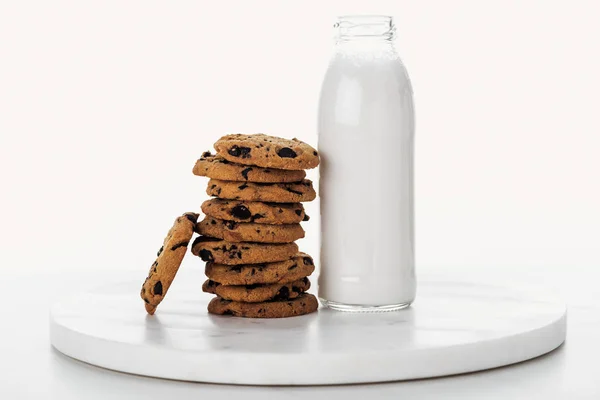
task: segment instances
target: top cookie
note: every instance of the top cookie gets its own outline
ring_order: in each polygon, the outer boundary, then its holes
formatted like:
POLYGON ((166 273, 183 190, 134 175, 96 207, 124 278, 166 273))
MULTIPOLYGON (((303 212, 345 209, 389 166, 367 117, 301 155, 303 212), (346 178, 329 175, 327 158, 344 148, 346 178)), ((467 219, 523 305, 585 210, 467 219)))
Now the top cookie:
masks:
POLYGON ((157 254, 157 258, 151 267, 148 276, 144 282, 140 294, 145 303, 145 307, 147 312, 152 315, 166 294, 175 276, 184 257, 196 223, 199 215, 196 213, 186 213, 177 218, 169 232, 157 254))
POLYGON ((317 151, 309 145, 295 138, 290 140, 263 134, 253 134, 249 135, 241 134, 231 134, 224 136, 217 141, 214 146, 217 151, 217 154, 230 161, 248 165, 252 165, 289 170, 299 170, 315 168, 319 163, 319 157, 317 151))
POLYGON ((231 162, 222 157, 217 155, 213 155, 209 152, 205 152, 197 161, 193 169, 193 174, 221 180, 234 181, 243 181, 267 183, 282 183, 297 182, 301 181, 305 178, 306 174, 303 170, 286 170, 270 168, 264 168, 256 166, 250 166, 231 162))

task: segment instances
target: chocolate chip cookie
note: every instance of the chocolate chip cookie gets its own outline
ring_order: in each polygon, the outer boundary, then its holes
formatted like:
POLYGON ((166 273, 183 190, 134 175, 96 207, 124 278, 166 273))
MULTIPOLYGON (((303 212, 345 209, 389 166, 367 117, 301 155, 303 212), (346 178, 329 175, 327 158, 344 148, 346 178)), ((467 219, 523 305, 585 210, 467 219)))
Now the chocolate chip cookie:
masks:
POLYGON ((308 293, 304 293, 294 299, 256 303, 236 302, 223 299, 219 297, 212 299, 208 306, 209 313, 221 315, 227 315, 252 318, 280 318, 296 316, 307 314, 316 311, 318 307, 318 302, 315 296, 308 293))
POLYGON ((272 225, 253 223, 247 223, 231 221, 227 221, 210 217, 205 217, 203 221, 198 222, 195 229, 197 233, 226 240, 232 242, 247 242, 270 243, 289 243, 304 237, 305 233, 300 224, 288 224, 272 225))
POLYGON ((248 264, 281 261, 292 258, 298 251, 298 246, 294 243, 276 244, 254 243, 236 243, 206 236, 199 236, 194 241, 192 247, 192 253, 200 258, 204 261, 211 261, 216 263, 229 265, 248 264))
POLYGON ((205 267, 205 274, 210 279, 225 285, 242 285, 278 283, 289 283, 310 275, 314 272, 315 267, 312 258, 304 253, 299 253, 293 258, 278 262, 257 264, 235 265, 226 265, 208 262, 205 267))
POLYGON ((268 168, 264 168, 256 166, 250 166, 231 162, 218 155, 213 155, 209 152, 205 152, 197 161, 193 169, 194 174, 200 176, 229 181, 243 181, 268 183, 297 182, 302 181, 307 174, 301 170, 287 170, 268 168))
POLYGON ((157 254, 157 258, 151 267, 148 275, 142 287, 140 294, 145 303, 145 307, 147 312, 152 315, 166 294, 174 278, 185 255, 190 240, 193 234, 195 225, 199 215, 195 213, 186 213, 176 219, 174 223, 157 254))
POLYGON ((255 303, 259 302, 285 300, 296 298, 310 288, 310 280, 305 277, 296 281, 288 283, 280 283, 261 285, 262 284, 242 285, 235 286, 221 285, 220 283, 210 280, 205 281, 202 287, 203 292, 215 294, 224 299, 234 301, 255 303))
POLYGON ((316 199, 316 193, 310 180, 306 179, 301 182, 295 183, 263 183, 222 181, 210 178, 206 193, 211 196, 215 196, 219 198, 226 199, 283 203, 307 202, 316 199))
POLYGON ((308 221, 310 217, 305 214, 305 210, 301 203, 270 203, 220 199, 214 198, 204 202, 201 207, 204 214, 215 218, 240 222, 255 222, 263 224, 294 224, 303 221, 308 221))
POLYGON ((230 161, 250 165, 288 170, 299 170, 315 168, 319 163, 319 156, 317 151, 309 145, 297 139, 287 139, 261 134, 233 134, 224 136, 214 144, 217 154, 230 161))

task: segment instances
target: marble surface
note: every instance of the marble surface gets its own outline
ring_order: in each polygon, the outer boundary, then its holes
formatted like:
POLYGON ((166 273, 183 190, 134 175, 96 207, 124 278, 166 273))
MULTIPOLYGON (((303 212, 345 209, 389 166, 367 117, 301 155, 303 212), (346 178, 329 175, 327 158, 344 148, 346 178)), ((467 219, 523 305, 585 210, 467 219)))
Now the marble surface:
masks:
POLYGON ((98 287, 63 300, 51 307, 50 334, 52 345, 65 354, 88 363, 120 371, 149 376, 192 381, 246 384, 291 385, 351 383, 389 381, 448 375, 486 369, 526 360, 553 350, 564 341, 566 326, 566 307, 555 293, 538 286, 509 286, 475 283, 432 276, 420 278, 417 300, 411 308, 398 312, 374 314, 347 314, 321 308, 318 313, 300 317, 276 320, 260 320, 213 316, 206 313, 206 304, 210 296, 200 292, 201 275, 197 270, 181 275, 155 316, 146 316, 138 294, 140 282, 134 281, 98 287))
MULTIPOLYGON (((109 370, 75 360, 57 351, 50 343, 48 318, 51 306, 71 294, 92 286, 110 285, 116 281, 139 281, 139 267, 116 264, 96 269, 82 266, 41 270, 33 273, 20 268, 10 268, 4 276, 4 295, 6 300, 1 321, 3 327, 0 344, 0 398, 13 399, 42 400, 143 400, 158 398, 188 399, 243 398, 247 400, 262 400, 273 397, 279 400, 306 399, 324 399, 369 400, 398 398, 404 399, 437 400, 441 398, 452 400, 546 400, 550 399, 597 400, 600 396, 600 387, 594 354, 600 354, 600 300, 597 288, 600 272, 597 267, 572 265, 567 268, 526 269, 522 267, 496 269, 476 268, 436 268, 435 273, 449 273, 454 280, 486 282, 513 287, 516 282, 540 282, 558 288, 568 304, 567 338, 564 344, 554 351, 531 360, 500 368, 438 378, 356 385, 289 386, 256 386, 215 384, 159 379, 109 370)), ((420 279, 432 271, 421 267, 418 275, 420 279)), ((172 289, 175 294, 181 282, 176 281, 172 289)))

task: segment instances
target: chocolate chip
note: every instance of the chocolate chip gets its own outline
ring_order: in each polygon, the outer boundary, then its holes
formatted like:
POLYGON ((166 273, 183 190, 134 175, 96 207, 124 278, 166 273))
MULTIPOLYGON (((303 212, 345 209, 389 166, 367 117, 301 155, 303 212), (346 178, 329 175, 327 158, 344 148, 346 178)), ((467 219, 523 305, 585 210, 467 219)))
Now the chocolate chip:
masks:
POLYGON ((259 233, 262 231, 260 229, 256 229, 256 232, 259 233))
POLYGON ((229 229, 232 230, 236 228, 238 224, 234 221, 224 221, 225 226, 229 229))
POLYGON ((239 186, 238 185, 238 189, 242 190, 248 187, 248 184, 245 183, 239 186))
POLYGON ((297 264, 294 264, 287 269, 290 270, 291 270, 296 268, 297 266, 297 264))
POLYGON ((154 267, 158 265, 158 261, 155 261, 152 265, 152 267, 154 267))
POLYGON ((233 146, 233 147, 228 150, 228 153, 233 156, 235 157, 239 157, 241 154, 241 152, 238 146, 236 145, 233 146))
POLYGON ((162 295, 163 293, 163 287, 161 281, 157 281, 155 285, 154 286, 154 290, 153 290, 155 295, 162 295))
POLYGON ((232 266, 234 267, 230 267, 229 270, 231 272, 241 273, 242 267, 240 266, 232 266))
POLYGON ((248 250, 251 248, 247 246, 242 246, 242 249, 244 250, 248 250))
POLYGON ((300 209, 296 210, 295 211, 296 215, 301 216, 302 214, 302 210, 300 209))
POLYGON ((164 246, 161 246, 161 247, 157 253, 157 257, 160 256, 163 250, 164 246))
POLYGON ((247 168, 242 171, 241 170, 241 174, 244 178, 244 179, 248 180, 248 173, 254 169, 252 168, 247 168))
POLYGON ((249 158, 250 156, 249 154, 251 150, 249 147, 240 147, 240 149, 242 153, 242 158, 249 158))
POLYGON ((299 191, 293 189, 289 187, 286 187, 285 190, 287 190, 287 191, 295 194, 302 195, 303 193, 299 191))
POLYGON ((222 315, 235 316, 234 312, 231 310, 226 310, 222 312, 222 315))
POLYGON ((216 282, 212 280, 209 280, 207 284, 207 285, 209 288, 219 286, 219 283, 216 282))
POLYGON ((262 309, 261 307, 258 311, 258 313, 263 313, 264 311, 263 307, 262 309))
POLYGON ((303 257, 303 263, 306 265, 314 265, 313 260, 309 257, 303 257))
POLYGON ((306 286, 309 282, 309 281, 308 277, 304 277, 302 280, 302 281, 306 286))
POLYGON ((254 215, 253 215, 251 219, 251 222, 253 222, 257 219, 264 218, 264 215, 258 213, 254 215))
POLYGON ((189 243, 189 241, 185 241, 178 243, 171 247, 171 251, 175 251, 177 249, 181 247, 187 246, 189 243))
POLYGON ((310 220, 310 216, 306 214, 305 215, 302 220, 303 221, 308 221, 310 220))
POLYGON ((218 188, 216 192, 217 194, 218 197, 221 193, 222 189, 222 188, 218 188))
POLYGON ((224 159, 219 159, 218 162, 224 164, 229 164, 230 162, 228 160, 224 159))
POLYGON ((252 276, 255 275, 256 271, 255 268, 252 268, 250 275, 252 276))
POLYGON ((279 212, 280 214, 284 212, 283 211, 280 207, 278 210, 278 214, 279 212))
POLYGON ((188 213, 184 214, 188 220, 192 222, 192 223, 196 223, 197 221, 198 215, 196 214, 191 213, 188 213))
POLYGON ((200 258, 204 261, 214 261, 214 258, 212 254, 209 250, 203 249, 199 252, 199 254, 200 258))
POLYGON ((282 286, 274 298, 274 300, 285 300, 289 299, 289 290, 287 286, 282 286))
POLYGON ((247 147, 240 147, 236 145, 235 145, 227 152, 231 155, 235 157, 248 158, 251 150, 251 148, 247 147))
POLYGON ((247 207, 243 205, 238 205, 234 207, 233 207, 231 211, 231 215, 237 218, 242 220, 247 219, 251 217, 251 213, 247 207))
POLYGON ((210 187, 210 189, 214 189, 216 186, 216 184, 212 184, 210 187))
POLYGON ((205 158, 213 156, 212 155, 210 151, 206 151, 202 153, 201 158, 205 158))
POLYGON ((212 220, 209 222, 213 225, 216 225, 218 223, 214 220, 212 220))
POLYGON ((317 151, 313 151, 313 155, 316 156, 318 155, 317 151))
POLYGON ((150 304, 150 302, 145 298, 143 298, 144 302, 148 304, 150 304))
POLYGON ((285 148, 282 148, 276 153, 280 156, 278 157, 287 158, 293 158, 297 157, 297 156, 296 152, 291 149, 287 147, 283 147, 285 148))
POLYGON ((292 286, 292 291, 296 293, 301 293, 301 289, 295 286, 292 286))
POLYGON ((240 251, 238 251, 237 254, 238 259, 242 259, 242 252, 240 251))

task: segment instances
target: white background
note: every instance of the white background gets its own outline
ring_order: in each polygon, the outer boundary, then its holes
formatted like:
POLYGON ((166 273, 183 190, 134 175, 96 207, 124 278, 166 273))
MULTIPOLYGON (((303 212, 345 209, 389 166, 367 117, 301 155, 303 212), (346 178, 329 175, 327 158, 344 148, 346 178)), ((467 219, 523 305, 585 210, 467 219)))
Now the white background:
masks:
MULTIPOLYGON (((0 274, 60 274, 67 283, 71 276, 64 270, 101 272, 113 278, 122 270, 139 271, 141 282, 173 218, 183 212, 197 210, 205 197, 205 180, 190 173, 196 158, 222 134, 234 132, 263 132, 317 143, 316 117, 319 89, 332 49, 334 16, 354 13, 393 14, 398 28, 397 46, 412 79, 417 111, 416 172, 416 234, 418 271, 451 271, 456 268, 513 274, 517 280, 552 270, 573 281, 594 279, 600 266, 600 78, 600 4, 596 1, 234 1, 224 2, 190 1, 39 1, 0 1, 0 274)), ((318 253, 318 207, 314 202, 307 207, 312 217, 301 249, 318 253)), ((184 267, 200 268, 198 261, 187 258, 184 267)))
MULTIPOLYGON (((600 4, 594 1, 555 2, 543 1, 295 2, 281 1, 213 2, 105 1, 5 2, 0 7, 0 101, 1 245, 4 261, 0 268, 52 269, 61 266, 146 269, 175 215, 198 208, 205 197, 205 180, 190 174, 195 159, 221 135, 230 132, 263 132, 302 139, 316 145, 316 110, 321 81, 332 50, 332 22, 337 14, 370 12, 395 15, 398 32, 397 46, 413 81, 417 110, 416 175, 416 222, 417 264, 422 270, 457 267, 542 269, 547 268, 600 267, 600 120, 598 113, 600 86, 600 4)), ((317 250, 318 210, 311 204, 313 220, 305 226, 309 233, 302 246, 313 253, 317 250)))

